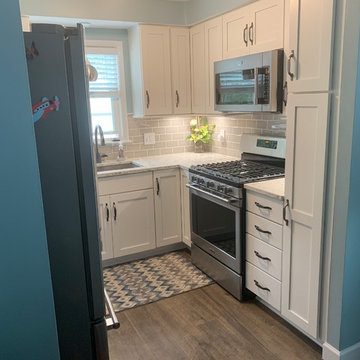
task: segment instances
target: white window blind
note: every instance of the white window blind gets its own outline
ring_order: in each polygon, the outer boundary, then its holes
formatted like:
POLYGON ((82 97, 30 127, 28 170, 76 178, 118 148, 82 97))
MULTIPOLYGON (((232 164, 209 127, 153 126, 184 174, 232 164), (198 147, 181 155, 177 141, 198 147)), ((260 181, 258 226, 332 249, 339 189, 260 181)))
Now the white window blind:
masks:
POLYGON ((88 54, 87 57, 91 65, 95 67, 98 73, 98 78, 95 82, 90 82, 90 92, 116 92, 120 90, 119 77, 119 68, 118 57, 117 55, 101 54, 88 54))

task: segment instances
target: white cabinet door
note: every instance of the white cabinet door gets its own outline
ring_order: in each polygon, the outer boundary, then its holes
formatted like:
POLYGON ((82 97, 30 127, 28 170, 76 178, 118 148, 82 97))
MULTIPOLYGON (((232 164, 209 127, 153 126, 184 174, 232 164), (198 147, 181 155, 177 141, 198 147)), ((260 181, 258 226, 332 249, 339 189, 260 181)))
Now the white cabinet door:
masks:
POLYGON ((154 214, 153 189, 148 190, 143 190, 114 195, 110 196, 111 215, 113 227, 113 238, 114 256, 118 257, 136 253, 156 248, 155 247, 155 231, 154 214))
POLYGON ((205 42, 204 25, 203 23, 190 28, 190 39, 191 61, 191 81, 192 103, 192 112, 201 114, 205 112, 205 89, 206 85, 205 76, 205 42))
POLYGON ((264 0, 255 2, 251 5, 250 14, 250 54, 283 48, 284 26, 284 0, 264 0))
POLYGON ((186 186, 188 183, 189 178, 187 177, 189 176, 188 171, 182 170, 181 173, 181 199, 182 221, 182 240, 186 245, 190 247, 191 245, 191 240, 190 219, 190 195, 189 190, 186 186))
POLYGON ((98 197, 98 215, 100 235, 102 260, 110 259, 114 257, 113 245, 112 232, 112 219, 110 213, 110 196, 106 195, 107 196, 102 196, 98 197))
POLYGON ((173 109, 175 114, 184 114, 191 113, 191 87, 190 64, 190 51, 189 28, 170 28, 171 40, 171 57, 172 87, 173 109))
POLYGON ((290 0, 289 41, 288 70, 293 76, 288 75, 288 86, 290 92, 314 92, 329 91, 330 87, 330 74, 332 43, 333 12, 334 0, 290 0))
POLYGON ((248 55, 250 50, 249 49, 250 45, 249 32, 249 8, 250 7, 246 6, 233 11, 223 15, 223 58, 225 59, 248 55))
POLYGON ((144 97, 145 115, 157 115, 172 114, 171 76, 170 51, 170 31, 168 27, 147 25, 141 25, 140 29, 141 31, 142 67, 143 67, 144 97))
POLYGON ((323 225, 323 208, 324 200, 326 148, 328 113, 328 94, 291 94, 289 98, 288 113, 286 163, 285 178, 285 201, 289 201, 289 209, 287 210, 288 226, 284 225, 283 252, 283 269, 282 314, 288 319, 316 339, 318 333, 321 250, 323 225))
POLYGON ((217 61, 222 60, 222 50, 223 52, 222 44, 223 40, 222 35, 223 34, 222 29, 222 17, 219 17, 206 22, 205 22, 204 26, 205 36, 205 54, 206 88, 205 111, 207 114, 216 113, 220 114, 214 110, 215 102, 215 90, 214 67, 214 62, 217 61))
POLYGON ((157 247, 159 247, 176 243, 181 242, 181 215, 180 182, 180 175, 178 169, 172 169, 170 170, 162 170, 154 172, 155 196, 155 211, 156 233, 156 241, 157 247))

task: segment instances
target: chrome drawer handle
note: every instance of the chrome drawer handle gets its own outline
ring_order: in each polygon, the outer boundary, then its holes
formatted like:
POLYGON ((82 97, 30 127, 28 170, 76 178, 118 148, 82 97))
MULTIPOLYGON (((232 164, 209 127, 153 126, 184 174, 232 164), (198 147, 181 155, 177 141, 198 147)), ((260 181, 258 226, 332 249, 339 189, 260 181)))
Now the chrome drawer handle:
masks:
POLYGON ((258 251, 254 251, 255 255, 259 258, 263 260, 270 261, 271 263, 271 259, 268 257, 264 257, 261 255, 260 254, 258 251))
POLYGON ((273 234, 269 231, 262 230, 259 226, 255 225, 255 229, 260 232, 266 234, 270 235, 273 234))
POLYGON ((255 204, 258 208, 268 210, 272 210, 272 208, 268 206, 264 206, 257 202, 255 202, 255 204))
POLYGON ((110 214, 107 202, 105 206, 106 212, 106 221, 109 222, 109 218, 110 214))
POLYGON ((272 291, 268 288, 261 286, 257 280, 254 280, 255 285, 259 288, 266 291, 270 292, 272 291))
POLYGON ((287 71, 289 76, 292 82, 294 79, 294 73, 291 72, 291 59, 295 58, 295 55, 294 50, 291 50, 291 52, 288 58, 287 65, 287 71))

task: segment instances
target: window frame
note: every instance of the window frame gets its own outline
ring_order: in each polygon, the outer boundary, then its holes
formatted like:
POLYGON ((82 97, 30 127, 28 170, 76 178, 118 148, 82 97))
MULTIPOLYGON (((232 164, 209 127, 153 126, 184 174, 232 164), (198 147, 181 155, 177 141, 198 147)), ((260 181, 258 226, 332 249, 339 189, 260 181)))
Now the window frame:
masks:
POLYGON ((112 104, 113 110, 114 132, 103 133, 106 140, 112 139, 117 139, 123 142, 129 141, 128 118, 126 95, 124 61, 123 42, 121 41, 85 40, 85 55, 92 54, 117 55, 118 57, 119 90, 115 92, 93 92, 89 90, 89 98, 102 98, 100 97, 109 98, 113 98, 112 104))

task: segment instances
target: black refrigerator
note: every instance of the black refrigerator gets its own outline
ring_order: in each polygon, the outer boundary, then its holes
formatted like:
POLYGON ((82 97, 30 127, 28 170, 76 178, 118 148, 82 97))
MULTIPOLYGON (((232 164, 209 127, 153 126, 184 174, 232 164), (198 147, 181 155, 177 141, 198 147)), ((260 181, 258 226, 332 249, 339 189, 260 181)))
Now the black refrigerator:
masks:
POLYGON ((33 24, 31 33, 24 33, 25 44, 32 104, 32 108, 39 164, 51 273, 61 360, 90 359, 109 360, 106 327, 103 282, 100 250, 95 177, 93 155, 92 133, 91 129, 84 49, 84 34, 81 24, 74 28, 65 28, 59 25, 33 24))

